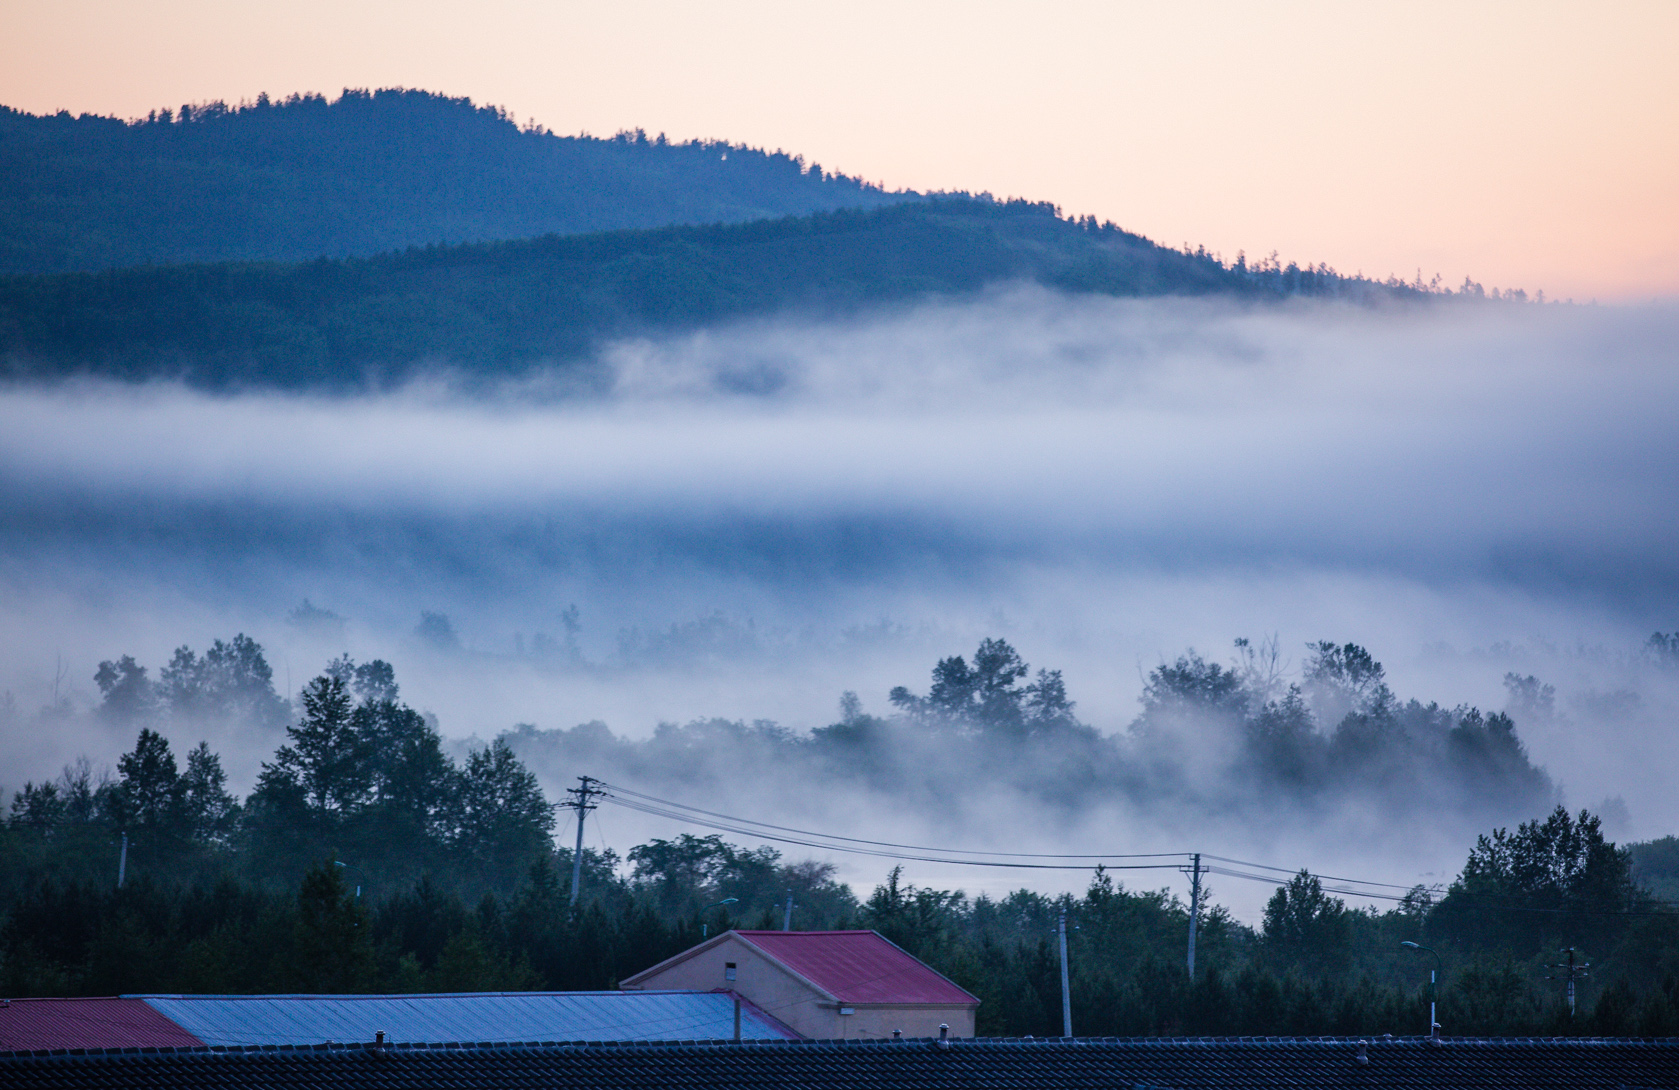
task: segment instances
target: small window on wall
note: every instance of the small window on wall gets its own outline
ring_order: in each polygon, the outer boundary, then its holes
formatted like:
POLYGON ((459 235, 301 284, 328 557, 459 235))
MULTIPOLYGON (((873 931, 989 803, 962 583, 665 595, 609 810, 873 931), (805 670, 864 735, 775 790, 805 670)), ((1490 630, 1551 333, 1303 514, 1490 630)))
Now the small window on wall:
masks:
POLYGON ((725 964, 725 981, 732 982, 737 979, 737 967, 736 963, 730 962, 725 964))

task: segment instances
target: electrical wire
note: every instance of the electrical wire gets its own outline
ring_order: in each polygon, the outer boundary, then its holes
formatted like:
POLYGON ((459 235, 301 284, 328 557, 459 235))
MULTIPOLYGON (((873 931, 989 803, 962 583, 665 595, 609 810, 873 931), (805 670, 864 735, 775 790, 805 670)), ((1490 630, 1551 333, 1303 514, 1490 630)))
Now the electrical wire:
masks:
MULTIPOLYGON (((818 832, 737 817, 665 799, 597 779, 601 791, 596 797, 627 809, 688 824, 772 842, 880 858, 951 865, 1044 870, 1104 871, 1183 870, 1192 855, 1229 866, 1203 865, 1203 873, 1278 886, 1278 876, 1304 873, 1320 882, 1324 892, 1359 898, 1403 903, 1420 884, 1406 885, 1323 874, 1300 868, 1286 868, 1207 853, 1028 853, 957 849, 879 841, 818 832), (1052 860, 1138 860, 1142 859, 1181 860, 1169 863, 1048 862, 1052 860), (1378 890, 1405 890, 1403 895, 1378 890)), ((1679 903, 1651 900, 1658 908, 1643 910, 1603 910, 1547 908, 1506 904, 1492 906, 1510 911, 1596 915, 1647 916, 1679 915, 1679 903)), ((55 827, 87 824, 75 821, 14 819, 8 825, 55 827)), ((1508 898, 1459 890, 1454 896, 1481 902, 1508 898)), ((604 834, 597 819, 596 833, 606 851, 604 834)))
MULTIPOLYGON (((772 842, 875 857, 952 865, 1051 870, 1182 870, 1195 853, 1215 864, 1201 868, 1205 873, 1276 886, 1279 875, 1296 876, 1303 868, 1285 868, 1201 852, 1081 854, 988 852, 883 842, 823 833, 741 818, 668 800, 597 780, 605 790, 600 798, 626 808, 654 816, 772 842), (1173 859, 1186 862, 1138 864, 1054 863, 1043 860, 1173 859)), ((1323 874, 1305 868, 1304 873, 1318 881, 1324 892, 1348 897, 1402 903, 1421 885, 1406 885, 1323 874)), ((1512 911, 1597 915, 1662 916, 1679 914, 1679 905, 1654 901, 1661 907, 1648 910, 1604 910, 1545 908, 1504 904, 1491 906, 1512 911)), ((1459 891, 1459 897, 1488 902, 1493 896, 1459 891)))
MULTIPOLYGON (((1202 852, 1203 858, 1249 868, 1293 875, 1299 873, 1298 869, 1293 870, 1219 856, 1202 852)), ((1308 872, 1321 880, 1325 880, 1409 891, 1417 887, 1370 881, 1308 872)))
MULTIPOLYGON (((964 854, 980 854, 930 848, 911 851, 894 850, 895 846, 870 847, 854 838, 829 837, 825 834, 796 830, 797 836, 765 831, 776 826, 723 816, 712 817, 694 808, 675 809, 673 805, 660 805, 634 798, 619 797, 609 792, 600 798, 628 809, 702 827, 773 842, 874 857, 910 861, 1019 869, 1068 870, 1168 870, 1181 868, 1180 863, 1122 864, 1107 866, 1102 864, 1031 862, 1013 860, 964 858, 964 854)), ((1184 858, 1180 852, 1146 858, 1184 858)), ((1045 856, 1050 859, 1071 857, 1045 856)), ((1113 856, 1097 858, 1127 858, 1113 856)))
MULTIPOLYGON (((1347 896, 1403 902, 1407 896, 1388 893, 1373 892, 1337 885, 1322 884, 1322 876, 1308 873, 1311 877, 1318 878, 1323 891, 1347 896)), ((1204 873, 1232 877, 1276 886, 1278 882, 1274 876, 1250 873, 1217 866, 1202 867, 1204 873)), ((1375 886, 1380 883, 1368 883, 1375 886)), ((1301 871, 1294 871, 1294 875, 1301 871)))
MULTIPOLYGON (((727 815, 667 800, 605 782, 608 800, 638 811, 742 835, 797 845, 887 858, 975 866, 1008 867, 1018 869, 1101 870, 1138 870, 1183 869, 1183 864, 1085 864, 1042 862, 1047 860, 1172 859, 1187 861, 1193 853, 1111 853, 1098 855, 1066 853, 1015 853, 946 849, 826 834, 727 815), (778 836, 761 832, 765 829, 794 836, 778 836), (932 855, 911 855, 904 852, 936 853, 932 855)), ((1312 874, 1321 881, 1335 882, 1324 890, 1346 896, 1396 901, 1404 901, 1404 896, 1356 888, 1360 886, 1409 891, 1416 887, 1334 876, 1312 874)), ((1300 870, 1253 863, 1203 853, 1203 858, 1292 876, 1300 870)), ((1276 885, 1275 877, 1208 866, 1206 872, 1276 885)))
POLYGON ((976 856, 1009 859, 1150 859, 1187 858, 1189 853, 1180 852, 1158 853, 1113 853, 1091 854, 1059 853, 1022 853, 959 849, 876 841, 799 829, 741 818, 659 798, 616 785, 602 782, 611 797, 621 805, 628 805, 628 800, 614 796, 611 792, 653 805, 701 815, 717 820, 805 837, 862 845, 872 848, 885 848, 966 856, 976 856))

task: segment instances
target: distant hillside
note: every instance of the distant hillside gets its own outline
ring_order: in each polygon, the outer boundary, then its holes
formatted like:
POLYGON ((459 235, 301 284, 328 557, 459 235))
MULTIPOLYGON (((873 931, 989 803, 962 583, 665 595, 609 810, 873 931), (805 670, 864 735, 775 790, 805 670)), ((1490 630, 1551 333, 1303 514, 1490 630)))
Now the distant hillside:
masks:
POLYGON ((1178 294, 1383 294, 1410 290, 1342 278, 1322 269, 1226 267, 1210 255, 1169 250, 1109 225, 1060 218, 1049 205, 935 199, 866 211, 844 211, 724 226, 669 228, 420 249, 368 258, 288 264, 227 264, 124 269, 100 273, 0 278, 0 362, 13 378, 44 379, 84 373, 134 380, 173 375, 210 388, 338 386, 399 381, 421 367, 444 366, 492 377, 584 358, 603 338, 632 333, 676 330, 732 318, 788 310, 827 312, 929 295, 966 293, 1002 281, 1031 281, 1067 290, 1127 296, 1178 294))
POLYGON ((715 142, 670 144, 638 134, 596 140, 521 129, 497 109, 419 91, 347 92, 333 103, 314 94, 230 109, 219 104, 164 113, 133 124, 109 117, 35 116, 0 107, 0 273, 42 273, 168 263, 362 256, 411 246, 684 224, 722 223, 898 202, 907 199, 792 158, 715 142))

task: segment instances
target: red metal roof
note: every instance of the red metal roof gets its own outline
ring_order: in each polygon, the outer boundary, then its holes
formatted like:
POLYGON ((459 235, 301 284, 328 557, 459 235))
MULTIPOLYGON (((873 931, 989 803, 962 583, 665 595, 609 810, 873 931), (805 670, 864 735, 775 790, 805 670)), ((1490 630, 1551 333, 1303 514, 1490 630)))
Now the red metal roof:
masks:
POLYGON ((200 1046, 203 1042, 138 998, 84 998, 80 999, 14 999, 0 1004, 0 1051, 27 1051, 52 1049, 184 1046, 200 1046))
POLYGON ((874 931, 736 931, 739 936, 842 1001, 863 1004, 935 1004, 964 1005, 978 1003, 976 998, 874 931))

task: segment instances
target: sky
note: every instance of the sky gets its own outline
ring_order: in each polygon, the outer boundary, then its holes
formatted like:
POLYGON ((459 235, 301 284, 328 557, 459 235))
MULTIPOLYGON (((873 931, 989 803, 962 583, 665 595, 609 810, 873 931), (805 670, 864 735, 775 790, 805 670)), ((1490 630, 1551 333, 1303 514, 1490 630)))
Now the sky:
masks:
POLYGON ((0 102, 17 109, 139 116, 166 105, 356 87, 407 86, 472 97, 564 134, 641 128, 675 138, 722 138, 788 152, 894 188, 959 189, 1052 201, 1069 213, 1097 215, 1172 246, 1188 242, 1222 253, 1329 263, 1342 272, 1475 281, 1563 298, 1635 301, 1679 295, 1679 3, 1655 2, 1208 2, 1175 4, 1071 1, 941 3, 629 0, 613 4, 484 0, 473 5, 422 0, 299 0, 283 5, 229 4, 221 0, 0 0, 0 102))

